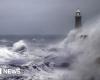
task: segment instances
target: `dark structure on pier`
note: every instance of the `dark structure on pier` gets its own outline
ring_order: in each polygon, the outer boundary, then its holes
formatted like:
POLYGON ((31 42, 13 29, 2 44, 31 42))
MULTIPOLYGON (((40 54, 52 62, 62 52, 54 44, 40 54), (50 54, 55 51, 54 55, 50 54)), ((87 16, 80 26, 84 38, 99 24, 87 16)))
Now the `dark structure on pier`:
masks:
POLYGON ((75 15, 75 28, 80 28, 82 26, 81 21, 82 17, 81 16, 80 10, 78 9, 77 8, 75 15))

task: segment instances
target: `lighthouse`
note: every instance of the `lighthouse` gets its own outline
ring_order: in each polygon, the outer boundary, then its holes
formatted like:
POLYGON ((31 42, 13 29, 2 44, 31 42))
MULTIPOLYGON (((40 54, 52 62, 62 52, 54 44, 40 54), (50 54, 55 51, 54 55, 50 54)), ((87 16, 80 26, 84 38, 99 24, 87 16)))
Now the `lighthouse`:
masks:
POLYGON ((81 13, 79 9, 77 9, 75 15, 75 28, 80 28, 82 26, 81 22, 82 16, 81 18, 81 13))

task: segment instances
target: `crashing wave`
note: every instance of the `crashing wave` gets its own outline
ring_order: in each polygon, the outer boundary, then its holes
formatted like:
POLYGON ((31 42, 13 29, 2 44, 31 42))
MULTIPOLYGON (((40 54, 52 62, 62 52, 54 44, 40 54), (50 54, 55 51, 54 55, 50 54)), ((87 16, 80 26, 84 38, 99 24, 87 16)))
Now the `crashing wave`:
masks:
POLYGON ((13 44, 13 46, 12 50, 16 52, 25 52, 27 50, 27 46, 25 42, 26 41, 21 40, 13 44))

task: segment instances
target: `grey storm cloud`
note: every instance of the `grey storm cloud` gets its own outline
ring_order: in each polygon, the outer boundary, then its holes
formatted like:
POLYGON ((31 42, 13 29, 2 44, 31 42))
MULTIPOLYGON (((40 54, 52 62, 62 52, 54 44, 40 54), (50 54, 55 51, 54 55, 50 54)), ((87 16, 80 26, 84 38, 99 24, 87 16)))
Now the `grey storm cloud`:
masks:
POLYGON ((83 22, 84 22, 91 19, 92 18, 100 14, 100 9, 99 4, 100 6, 100 0, 0 0, 0 34, 64 34, 68 32, 68 31, 74 27, 74 13, 77 8, 81 8, 80 9, 82 13, 83 18, 83 22))

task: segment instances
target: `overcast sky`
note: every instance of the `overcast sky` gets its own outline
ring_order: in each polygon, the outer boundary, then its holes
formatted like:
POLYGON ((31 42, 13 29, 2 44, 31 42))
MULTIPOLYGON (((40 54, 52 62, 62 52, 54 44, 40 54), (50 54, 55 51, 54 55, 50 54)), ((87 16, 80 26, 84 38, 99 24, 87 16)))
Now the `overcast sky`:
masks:
POLYGON ((83 22, 85 22, 96 16, 100 14, 100 0, 0 0, 0 34, 64 34, 66 33, 74 27, 74 13, 77 8, 80 8, 83 18, 83 22))

